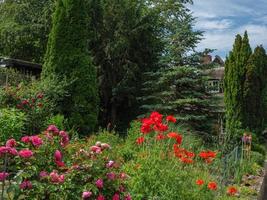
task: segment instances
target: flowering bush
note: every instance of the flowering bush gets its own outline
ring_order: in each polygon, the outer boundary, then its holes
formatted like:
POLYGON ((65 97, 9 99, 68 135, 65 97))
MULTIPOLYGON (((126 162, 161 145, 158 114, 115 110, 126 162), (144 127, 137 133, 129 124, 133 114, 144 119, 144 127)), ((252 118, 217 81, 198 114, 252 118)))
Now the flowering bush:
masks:
POLYGON ((127 191, 127 185, 128 175, 121 170, 121 163, 110 156, 111 147, 108 143, 97 142, 92 146, 87 146, 86 143, 70 143, 70 139, 68 133, 64 131, 60 131, 56 126, 50 125, 42 134, 38 135, 22 137, 20 141, 9 139, 4 145, 0 147, 0 156, 3 161, 3 170, 0 174, 0 180, 4 183, 10 182, 5 187, 6 195, 15 199, 95 199, 99 200, 110 199, 121 199, 130 200, 131 196, 127 191))

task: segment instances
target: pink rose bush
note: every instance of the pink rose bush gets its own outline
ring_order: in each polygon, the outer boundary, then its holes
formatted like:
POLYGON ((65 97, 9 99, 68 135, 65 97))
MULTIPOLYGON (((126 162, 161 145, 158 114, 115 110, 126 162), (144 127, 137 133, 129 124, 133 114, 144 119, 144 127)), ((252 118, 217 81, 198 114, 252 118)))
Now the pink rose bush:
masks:
POLYGON ((60 130, 54 125, 50 125, 44 132, 38 135, 28 136, 24 136, 18 141, 12 138, 6 141, 3 146, 0 146, 0 157, 6 166, 6 169, 0 173, 0 181, 12 181, 12 186, 6 184, 5 189, 13 193, 16 200, 22 197, 28 199, 92 199, 104 200, 113 199, 130 200, 131 198, 127 190, 127 185, 128 175, 121 171, 121 163, 114 158, 109 144, 98 141, 93 145, 89 145, 85 142, 71 142, 69 135, 66 131, 60 130))

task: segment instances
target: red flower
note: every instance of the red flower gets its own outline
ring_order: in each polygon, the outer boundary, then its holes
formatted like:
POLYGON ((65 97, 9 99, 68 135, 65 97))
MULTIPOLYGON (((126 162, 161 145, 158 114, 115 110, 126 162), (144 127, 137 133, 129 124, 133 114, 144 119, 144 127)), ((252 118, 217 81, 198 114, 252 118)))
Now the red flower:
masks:
POLYGON ((166 138, 164 134, 160 133, 156 136, 156 140, 160 141, 161 140, 162 140, 166 138))
POLYGON ((198 179, 197 181, 196 179, 196 184, 199 185, 199 186, 204 184, 204 181, 202 179, 198 179))
POLYGON ((168 130, 168 126, 161 123, 157 123, 159 124, 154 125, 154 130, 157 131, 164 132, 168 130))
POLYGON ((227 193, 228 195, 233 196, 238 192, 236 188, 237 187, 231 186, 229 188, 228 186, 227 193))
POLYGON ((210 151, 203 151, 199 153, 199 157, 203 158, 205 161, 205 162, 210 163, 211 163, 216 156, 216 152, 210 151))
POLYGON ((188 164, 192 164, 193 162, 193 160, 189 158, 183 157, 181 157, 180 160, 184 163, 188 164))
POLYGON ((149 118, 146 118, 142 119, 141 133, 142 132, 144 134, 150 133, 152 130, 151 126, 153 125, 153 121, 149 118))
POLYGON ((144 137, 140 137, 136 139, 136 143, 140 145, 141 144, 145 141, 145 138, 144 137))
POLYGON ((191 158, 195 157, 195 153, 189 151, 185 151, 186 156, 191 158))
POLYGON ((172 138, 176 140, 177 144, 179 144, 179 146, 182 142, 182 135, 179 134, 174 132, 170 132, 167 136, 170 138, 172 138))
POLYGON ((162 123, 162 118, 163 116, 159 113, 154 111, 154 112, 151 113, 150 118, 155 124, 162 123))
POLYGON ((175 123, 177 121, 175 117, 171 115, 170 115, 166 117, 166 120, 167 122, 171 122, 175 123))
POLYGON ((217 183, 213 182, 209 182, 208 184, 208 188, 211 190, 217 190, 217 183))
POLYGON ((38 95, 37 93, 37 98, 40 99, 42 99, 44 95, 43 93, 39 93, 38 95))

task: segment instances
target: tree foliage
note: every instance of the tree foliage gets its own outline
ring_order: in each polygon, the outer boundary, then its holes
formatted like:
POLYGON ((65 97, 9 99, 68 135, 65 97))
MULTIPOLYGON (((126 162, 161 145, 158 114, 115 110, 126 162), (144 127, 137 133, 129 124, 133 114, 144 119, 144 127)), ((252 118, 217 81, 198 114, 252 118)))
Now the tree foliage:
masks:
POLYGON ((46 55, 45 62, 42 73, 42 78, 45 78, 54 75, 61 78, 66 78, 71 84, 68 89, 68 93, 72 95, 65 98, 60 104, 61 112, 68 118, 71 125, 74 125, 79 128, 81 133, 88 133, 94 129, 97 123, 98 109, 98 93, 96 79, 96 69, 92 62, 92 60, 88 51, 88 22, 90 19, 87 12, 88 4, 83 0, 58 0, 56 6, 56 10, 53 17, 53 24, 49 39, 46 55))
POLYGON ((51 15, 54 9, 54 0, 24 0, 20 1, 16 0, 6 0, 0 4, 0 55, 30 61, 38 62, 42 62, 46 47, 51 25, 51 15))
POLYGON ((149 12, 147 7, 142 0, 136 1, 123 0, 119 1, 102 0, 100 1, 93 1, 92 6, 94 6, 93 13, 92 27, 94 28, 95 34, 91 42, 90 47, 94 56, 94 62, 98 67, 98 77, 99 81, 101 105, 100 120, 100 124, 104 126, 110 123, 114 126, 120 126, 120 123, 128 124, 129 121, 137 115, 138 109, 136 97, 140 92, 143 79, 143 73, 150 70, 156 66, 158 61, 158 57, 161 51, 161 42, 158 36, 156 23, 158 19, 155 13, 149 12))
POLYGON ((242 128, 244 121, 244 89, 245 77, 247 69, 248 60, 252 52, 249 44, 247 32, 246 31, 243 38, 239 35, 236 36, 235 42, 233 46, 233 50, 229 53, 229 57, 227 57, 225 64, 225 69, 224 92, 225 96, 226 116, 226 127, 229 132, 233 132, 236 128, 242 128))
POLYGON ((265 50, 262 46, 255 47, 254 53, 250 57, 247 67, 246 78, 244 85, 244 96, 245 102, 244 111, 245 115, 244 120, 244 127, 250 130, 259 132, 263 130, 265 124, 266 116, 266 105, 265 98, 266 100, 267 78, 266 79, 267 71, 267 58, 265 50))

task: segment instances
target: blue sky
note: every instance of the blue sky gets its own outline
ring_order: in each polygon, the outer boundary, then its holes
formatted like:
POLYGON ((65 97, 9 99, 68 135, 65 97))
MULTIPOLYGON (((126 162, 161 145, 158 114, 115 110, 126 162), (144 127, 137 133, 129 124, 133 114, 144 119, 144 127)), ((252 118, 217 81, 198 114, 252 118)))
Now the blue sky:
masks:
POLYGON ((196 50, 202 50, 205 48, 218 49, 214 54, 220 55, 223 59, 232 48, 236 33, 237 34, 243 34, 246 29, 249 35, 250 43, 253 48, 261 44, 267 49, 267 0, 194 0, 194 4, 189 8, 193 11, 193 16, 197 18, 196 21, 195 28, 199 30, 205 31, 204 38, 198 46, 196 50))

